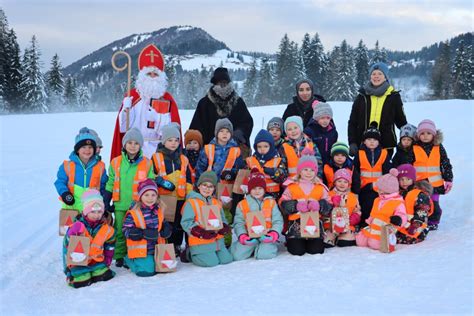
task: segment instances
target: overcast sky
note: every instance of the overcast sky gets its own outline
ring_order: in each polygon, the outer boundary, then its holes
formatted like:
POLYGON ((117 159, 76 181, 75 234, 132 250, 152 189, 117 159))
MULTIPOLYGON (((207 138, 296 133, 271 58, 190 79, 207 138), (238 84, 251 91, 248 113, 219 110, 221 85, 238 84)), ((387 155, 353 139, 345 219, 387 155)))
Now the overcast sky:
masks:
POLYGON ((233 50, 276 52, 282 36, 287 33, 291 39, 300 43, 304 34, 318 32, 326 51, 346 38, 351 45, 356 45, 361 38, 371 49, 378 38, 382 47, 400 50, 417 50, 424 46, 453 37, 461 33, 473 31, 473 0, 441 0, 419 1, 394 0, 376 1, 347 1, 329 0, 283 1, 279 0, 267 1, 250 0, 230 1, 179 0, 167 1, 151 0, 147 1, 101 0, 94 1, 76 0, 37 1, 29 0, 0 0, 0 6, 6 13, 10 26, 16 31, 21 49, 25 47, 33 34, 37 36, 44 60, 48 68, 51 57, 57 52, 65 66, 113 41, 135 33, 149 32, 175 25, 190 25, 202 28, 215 38, 224 42, 233 50))

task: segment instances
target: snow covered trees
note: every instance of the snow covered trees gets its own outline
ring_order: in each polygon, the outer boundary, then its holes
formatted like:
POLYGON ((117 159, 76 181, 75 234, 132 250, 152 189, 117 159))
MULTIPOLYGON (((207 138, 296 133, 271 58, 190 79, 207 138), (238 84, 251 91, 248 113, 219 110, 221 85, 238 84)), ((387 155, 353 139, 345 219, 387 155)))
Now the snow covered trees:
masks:
POLYGON ((453 64, 452 69, 452 94, 454 98, 465 99, 470 99, 474 98, 474 74, 473 53, 472 44, 465 47, 464 41, 460 40, 459 46, 456 50, 453 64))

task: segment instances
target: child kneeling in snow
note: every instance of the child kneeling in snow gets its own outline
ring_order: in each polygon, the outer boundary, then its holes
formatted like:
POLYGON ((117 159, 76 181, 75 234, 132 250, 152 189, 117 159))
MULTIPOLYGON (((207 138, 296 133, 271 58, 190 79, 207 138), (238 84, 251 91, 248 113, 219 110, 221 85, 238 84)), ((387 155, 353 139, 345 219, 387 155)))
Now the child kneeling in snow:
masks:
POLYGON ((172 232, 172 227, 164 218, 163 212, 158 202, 158 188, 155 182, 150 179, 145 179, 139 183, 138 188, 139 201, 126 213, 123 225, 123 233, 126 239, 127 250, 127 254, 124 260, 124 266, 130 268, 137 276, 146 277, 155 275, 155 262, 154 258, 155 250, 155 245, 165 243, 165 239, 170 237, 172 232))
MULTIPOLYGON (((77 216, 75 223, 70 226, 64 238, 63 247, 63 257, 64 271, 67 277, 68 285, 74 288, 84 287, 100 281, 107 281, 113 278, 115 273, 109 269, 114 254, 115 236, 114 228, 108 225, 104 213, 104 203, 102 197, 98 191, 94 189, 88 189, 82 196, 83 212, 77 216), (82 266, 66 265, 67 250, 71 236, 87 236, 90 240, 90 245, 89 257, 87 266, 82 266)), ((82 261, 84 254, 81 253, 82 257, 77 259, 78 262, 82 261)))
POLYGON ((206 171, 200 175, 196 185, 196 191, 192 191, 188 194, 187 199, 183 207, 182 214, 181 224, 183 228, 188 235, 189 250, 192 263, 199 266, 206 267, 211 267, 232 262, 232 256, 225 246, 224 241, 224 235, 231 232, 231 228, 227 224, 221 202, 212 196, 217 185, 217 177, 214 171, 206 171), (201 210, 204 205, 213 205, 218 207, 223 224, 223 228, 217 231, 204 229, 203 224, 204 219, 201 210))
POLYGON ((407 219, 406 209, 403 198, 399 193, 398 173, 397 169, 392 168, 389 173, 382 176, 375 182, 374 188, 380 196, 375 199, 369 218, 365 222, 369 225, 361 230, 356 236, 356 240, 357 246, 365 247, 369 247, 376 250, 380 250, 381 240, 381 235, 382 227, 385 225, 391 224, 398 228, 405 226, 407 219))
POLYGON ((270 259, 276 257, 278 252, 277 243, 278 239, 283 227, 283 219, 277 204, 275 200, 270 196, 265 197, 266 185, 265 176, 256 169, 253 169, 249 177, 248 186, 249 194, 237 205, 236 212, 236 216, 234 220, 234 231, 238 237, 238 241, 234 242, 231 247, 231 252, 235 261, 247 259, 255 253, 255 259, 270 259), (268 229, 266 234, 259 238, 250 238, 247 229, 247 215, 250 211, 263 213, 266 222, 259 225, 262 230, 268 229))

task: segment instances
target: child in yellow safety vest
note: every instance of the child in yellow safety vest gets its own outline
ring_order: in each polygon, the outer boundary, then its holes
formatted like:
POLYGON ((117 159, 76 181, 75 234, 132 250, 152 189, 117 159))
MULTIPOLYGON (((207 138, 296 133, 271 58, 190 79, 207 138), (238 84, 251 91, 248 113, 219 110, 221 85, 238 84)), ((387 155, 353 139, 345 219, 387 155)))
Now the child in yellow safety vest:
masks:
POLYGON ((254 254, 256 259, 270 259, 276 257, 278 251, 277 244, 279 236, 283 228, 283 219, 277 203, 271 196, 265 196, 266 180, 264 174, 259 172, 258 169, 253 169, 249 177, 248 184, 248 189, 249 193, 243 200, 238 203, 233 227, 235 232, 238 237, 238 241, 234 242, 231 247, 231 252, 235 261, 244 260, 250 257, 254 254), (247 214, 250 212, 262 212, 266 222, 260 223, 247 223, 247 214), (256 230, 267 231, 259 238, 249 238, 248 225, 255 226, 256 230))
POLYGON ((192 182, 193 186, 196 181, 196 167, 200 152, 203 147, 203 138, 201 132, 197 130, 190 129, 186 131, 184 136, 185 140, 184 142, 185 148, 184 153, 189 161, 189 167, 191 172, 192 182))
POLYGON ((369 217, 366 221, 368 226, 362 229, 356 236, 356 240, 357 246, 368 247, 380 251, 382 227, 391 224, 398 228, 406 226, 407 220, 407 216, 405 204, 403 199, 399 192, 398 173, 397 169, 392 168, 389 172, 378 179, 375 183, 379 196, 375 200, 369 217))
POLYGON ((104 213, 104 203, 99 191, 93 189, 89 189, 83 193, 81 200, 83 207, 82 213, 76 217, 76 221, 68 229, 64 238, 63 247, 63 257, 64 271, 67 277, 68 285, 74 288, 85 287, 97 282, 111 280, 116 274, 109 268, 114 254, 115 234, 114 228, 108 225, 104 213), (90 242, 89 254, 84 252, 84 246, 80 243, 69 253, 71 262, 81 262, 88 256, 87 266, 82 266, 70 264, 66 264, 67 260, 67 249, 69 245, 71 236, 84 236, 89 238, 90 242))
POLYGON ((122 229, 127 242, 127 255, 124 259, 124 266, 130 268, 132 272, 141 277, 152 276, 156 274, 154 257, 156 244, 164 244, 171 235, 172 229, 171 225, 164 219, 164 214, 159 202, 159 197, 158 188, 155 182, 150 179, 145 179, 138 184, 138 192, 139 200, 135 204, 126 214, 122 229))

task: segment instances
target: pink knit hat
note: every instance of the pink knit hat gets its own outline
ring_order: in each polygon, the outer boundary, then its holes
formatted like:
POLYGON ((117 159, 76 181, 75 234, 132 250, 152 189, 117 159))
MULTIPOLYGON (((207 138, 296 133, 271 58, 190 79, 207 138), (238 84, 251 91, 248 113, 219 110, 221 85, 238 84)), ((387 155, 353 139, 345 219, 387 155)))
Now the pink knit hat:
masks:
POLYGON ((391 169, 390 169, 389 173, 382 176, 375 182, 375 188, 376 186, 378 192, 381 192, 389 194, 395 193, 399 191, 399 183, 397 177, 399 173, 397 169, 393 168, 391 169))
POLYGON ((352 175, 351 171, 347 170, 346 168, 342 168, 342 169, 337 170, 334 175, 334 182, 335 182, 340 179, 343 179, 349 182, 350 185, 352 181, 352 175))
POLYGON ((414 183, 416 180, 416 171, 415 167, 410 164, 403 164, 399 166, 398 165, 397 169, 399 173, 398 175, 398 179, 400 179, 402 177, 406 177, 413 180, 414 183))
POLYGON ((139 182, 138 187, 138 195, 140 200, 141 198, 141 197, 146 191, 151 190, 155 191, 158 195, 158 189, 156 184, 153 180, 149 179, 146 179, 139 182))
POLYGON ((302 169, 307 168, 313 169, 316 174, 318 171, 318 164, 316 159, 314 155, 314 151, 308 148, 304 148, 306 149, 303 149, 302 154, 298 162, 297 169, 297 173, 299 174, 300 173, 302 169))
POLYGON ((95 211, 101 210, 104 211, 105 207, 102 196, 101 195, 99 191, 95 189, 87 189, 83 194, 81 198, 83 206, 83 210, 82 212, 83 216, 87 216, 90 212, 95 211))
POLYGON ((418 138, 419 136, 422 132, 428 132, 434 135, 438 134, 437 133, 437 130, 434 122, 428 119, 424 119, 426 120, 422 120, 418 125, 417 130, 417 134, 418 138))

